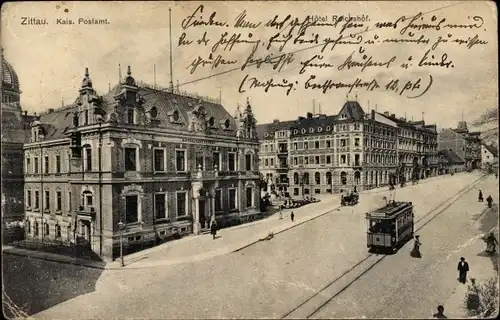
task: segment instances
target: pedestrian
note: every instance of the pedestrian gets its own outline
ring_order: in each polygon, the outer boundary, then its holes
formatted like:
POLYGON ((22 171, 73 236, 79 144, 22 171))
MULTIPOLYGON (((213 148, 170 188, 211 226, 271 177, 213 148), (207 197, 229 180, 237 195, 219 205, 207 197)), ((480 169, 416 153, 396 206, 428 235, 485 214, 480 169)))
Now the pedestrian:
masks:
POLYGON ((447 318, 444 314, 444 307, 441 305, 440 304, 437 308, 438 312, 433 315, 434 318, 447 318))
POLYGON ((496 238, 493 233, 494 232, 491 232, 488 237, 483 238, 487 245, 486 252, 490 254, 494 254, 496 251, 496 247, 498 243, 497 239, 496 238))
POLYGON ((463 283, 465 284, 467 280, 467 273, 469 270, 469 266, 464 257, 461 257, 460 259, 460 263, 459 261, 457 269, 459 272, 459 282, 463 283))
POLYGON ((280 204, 279 209, 279 219, 280 219, 284 218, 282 216, 282 207, 280 204))
POLYGON ((489 195, 486 200, 489 208, 493 207, 492 206, 493 199, 492 199, 491 195, 489 195))
POLYGON ((419 240, 419 235, 416 235, 415 238, 414 246, 410 254, 411 256, 412 257, 417 258, 421 258, 421 254, 419 249, 421 245, 421 242, 419 240))
POLYGON ((482 192, 483 191, 479 190, 478 199, 479 202, 483 202, 484 201, 482 192))
POLYGON ((291 220, 293 223, 294 219, 294 213, 292 210, 290 217, 291 217, 291 220))
POLYGON ((215 220, 213 220, 211 224, 211 233, 213 237, 213 239, 216 239, 217 228, 217 224, 215 220))

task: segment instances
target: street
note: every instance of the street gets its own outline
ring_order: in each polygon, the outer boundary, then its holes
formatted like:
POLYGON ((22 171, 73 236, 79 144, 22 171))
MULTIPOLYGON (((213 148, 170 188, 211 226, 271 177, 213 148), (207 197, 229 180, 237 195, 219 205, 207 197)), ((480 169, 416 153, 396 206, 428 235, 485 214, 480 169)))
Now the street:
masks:
MULTIPOLYGON (((385 257, 365 273, 368 263, 380 258, 374 255, 365 263, 355 266, 369 255, 366 245, 366 212, 383 205, 382 197, 390 195, 388 191, 361 194, 360 203, 353 207, 344 207, 275 236, 272 240, 258 243, 240 251, 197 262, 143 269, 105 270, 97 281, 95 291, 77 297, 37 314, 36 318, 107 318, 272 318, 288 317, 292 318, 371 317, 428 317, 439 302, 449 296, 456 281, 456 265, 462 249, 466 248, 468 241, 498 224, 497 208, 493 215, 487 213, 480 216, 484 224, 477 220, 486 207, 485 203, 477 203, 477 193, 480 188, 498 204, 498 181, 490 175, 462 195, 453 197, 479 179, 479 174, 461 174, 453 176, 444 176, 433 181, 396 190, 396 199, 400 201, 412 201, 415 206, 415 225, 422 242, 422 259, 412 259, 409 254, 413 242, 405 245, 397 254, 385 257)), ((490 259, 484 258, 484 263, 491 264, 490 259)))

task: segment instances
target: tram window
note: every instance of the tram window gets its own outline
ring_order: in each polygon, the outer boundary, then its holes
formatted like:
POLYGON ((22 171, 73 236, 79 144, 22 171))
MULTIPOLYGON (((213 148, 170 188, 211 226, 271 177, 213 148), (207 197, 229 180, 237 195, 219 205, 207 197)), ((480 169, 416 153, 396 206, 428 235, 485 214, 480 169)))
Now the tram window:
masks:
POLYGON ((393 220, 372 220, 370 223, 370 229, 369 231, 373 233, 390 233, 394 232, 395 228, 395 221, 393 220))

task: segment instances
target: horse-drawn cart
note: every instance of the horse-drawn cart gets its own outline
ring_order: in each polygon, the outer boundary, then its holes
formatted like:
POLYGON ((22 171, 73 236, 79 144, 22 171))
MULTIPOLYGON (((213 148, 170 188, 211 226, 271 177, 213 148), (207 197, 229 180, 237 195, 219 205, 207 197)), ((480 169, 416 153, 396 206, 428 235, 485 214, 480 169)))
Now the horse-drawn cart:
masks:
POLYGON ((344 196, 341 197, 341 205, 344 206, 352 206, 357 204, 359 200, 359 196, 358 193, 351 193, 351 194, 344 196))

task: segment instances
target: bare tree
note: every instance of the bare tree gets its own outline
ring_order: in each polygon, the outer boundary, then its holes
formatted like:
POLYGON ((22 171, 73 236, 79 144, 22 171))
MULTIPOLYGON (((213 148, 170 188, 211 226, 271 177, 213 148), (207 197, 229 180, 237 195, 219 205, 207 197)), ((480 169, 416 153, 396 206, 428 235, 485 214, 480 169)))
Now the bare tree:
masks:
POLYGON ((493 315, 494 315, 498 307, 498 277, 496 276, 487 280, 482 284, 477 284, 474 278, 471 278, 471 283, 468 288, 464 301, 464 308, 469 316, 477 318, 488 318, 493 315))
POLYGON ((490 108, 492 109, 488 109, 481 115, 472 123, 476 127, 478 127, 482 134, 482 138, 486 140, 498 140, 498 110, 494 108, 490 108))

